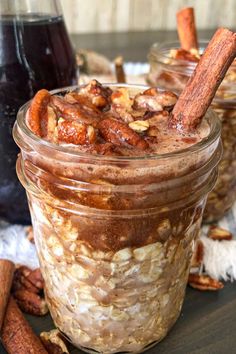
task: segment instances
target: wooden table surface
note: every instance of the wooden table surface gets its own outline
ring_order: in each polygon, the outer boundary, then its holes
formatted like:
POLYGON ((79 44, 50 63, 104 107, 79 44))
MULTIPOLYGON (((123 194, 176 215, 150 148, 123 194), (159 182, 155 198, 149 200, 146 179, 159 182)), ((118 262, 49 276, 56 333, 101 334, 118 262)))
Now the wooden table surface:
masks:
MULTIPOLYGON (((145 353, 150 354, 232 354, 236 353, 236 283, 231 284, 229 282, 222 291, 216 292, 201 292, 188 288, 187 290, 183 308, 179 319, 173 328, 165 339, 155 347, 145 353)), ((77 47, 93 49, 107 55, 111 60, 117 55, 122 54, 126 61, 146 61, 147 52, 153 42, 157 41, 176 40, 176 32, 148 32, 113 34, 91 34, 72 36, 73 43, 77 47)), ((26 316, 35 331, 38 335, 41 331, 46 331, 53 328, 53 323, 49 315, 41 318, 30 316, 26 316)), ((199 31, 199 38, 209 39, 214 31, 199 31)), ((82 353, 83 352, 71 347, 70 354, 82 353)), ((6 352, 0 343, 0 354, 6 354, 6 352)))
MULTIPOLYGON (((200 292, 187 287, 186 296, 181 314, 177 322, 164 340, 145 353, 150 354, 232 354, 236 353, 236 284, 227 284, 224 289, 218 292, 200 292)), ((37 334, 43 331, 47 331, 53 328, 53 323, 49 315, 41 318, 26 315, 27 318, 37 334)), ((82 354, 82 352, 76 349, 71 347, 70 354, 82 354)), ((0 354, 6 354, 6 352, 0 344, 0 354)))

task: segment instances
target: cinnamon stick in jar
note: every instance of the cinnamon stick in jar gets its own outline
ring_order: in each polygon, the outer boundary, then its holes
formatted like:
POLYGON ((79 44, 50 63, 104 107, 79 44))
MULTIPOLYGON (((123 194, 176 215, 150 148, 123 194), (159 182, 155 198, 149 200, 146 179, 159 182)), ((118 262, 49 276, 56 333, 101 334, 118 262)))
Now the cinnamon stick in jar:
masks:
POLYGON ((178 34, 181 46, 181 48, 187 51, 189 51, 192 49, 198 49, 198 45, 197 34, 195 23, 194 10, 192 7, 186 7, 181 10, 176 14, 178 34))
POLYGON ((7 308, 3 324, 2 329, 1 337, 3 345, 9 354, 47 354, 47 352, 43 346, 40 340, 34 333, 28 322, 27 322, 13 298, 10 297, 7 308))
POLYGON ((3 321, 9 296, 13 278, 14 272, 15 267, 13 262, 4 259, 0 259, 0 329, 1 331, 3 321))
POLYGON ((236 55, 236 33, 224 28, 219 28, 215 33, 204 52, 193 74, 190 78, 180 96, 172 112, 170 119, 170 126, 183 131, 190 131, 195 129, 201 121, 212 101, 218 88, 224 77, 229 67, 233 61, 236 55))

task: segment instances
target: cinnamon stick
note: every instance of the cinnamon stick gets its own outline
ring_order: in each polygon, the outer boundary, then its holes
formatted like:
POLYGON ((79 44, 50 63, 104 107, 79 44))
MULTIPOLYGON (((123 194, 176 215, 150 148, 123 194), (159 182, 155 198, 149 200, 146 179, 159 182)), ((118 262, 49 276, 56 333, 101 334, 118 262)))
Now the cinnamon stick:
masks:
POLYGON ((181 10, 176 14, 177 22, 177 26, 178 34, 181 46, 181 48, 186 50, 189 51, 193 48, 198 49, 197 33, 195 24, 194 9, 191 7, 186 7, 181 10))
POLYGON ((0 259, 0 329, 1 331, 3 321, 9 296, 13 278, 14 272, 14 267, 15 269, 14 263, 8 260, 0 259))
POLYGON ((28 322, 26 320, 12 297, 10 297, 7 308, 5 318, 3 323, 2 332, 1 339, 2 337, 2 342, 6 350, 9 354, 47 354, 47 352, 44 348, 40 340, 34 333, 28 322))
POLYGON ((215 33, 208 45, 197 66, 193 74, 190 78, 185 88, 182 92, 172 112, 170 120, 170 126, 181 130, 189 131, 195 129, 201 121, 213 99, 218 88, 236 55, 236 34, 225 28, 220 28, 215 33))
POLYGON ((116 79, 118 83, 126 83, 126 79, 124 70, 123 65, 123 57, 120 56, 115 59, 115 65, 116 79))

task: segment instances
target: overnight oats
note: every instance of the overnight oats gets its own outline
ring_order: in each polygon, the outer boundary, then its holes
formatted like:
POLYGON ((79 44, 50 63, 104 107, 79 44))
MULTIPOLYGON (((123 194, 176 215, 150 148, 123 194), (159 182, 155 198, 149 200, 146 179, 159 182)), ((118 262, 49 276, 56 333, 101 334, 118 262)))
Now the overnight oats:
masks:
MULTIPOLYGON (((204 214, 204 221, 209 222, 213 222, 219 220, 232 206, 236 199, 236 61, 234 61, 227 73, 224 80, 220 86, 212 103, 212 107, 217 113, 220 118, 222 126, 223 157, 219 165, 219 176, 215 187, 208 197, 204 214)), ((170 89, 179 94, 184 88, 189 78, 192 74, 203 52, 207 45, 207 41, 197 41, 196 29, 194 23, 194 18, 193 9, 187 8, 177 13, 178 30, 181 47, 180 49, 178 42, 155 44, 151 48, 149 56, 150 64, 150 71, 148 80, 151 85, 158 86, 164 89, 170 89), (188 20, 187 25, 186 23, 186 17, 188 20)))
MULTIPOLYGON (((74 345, 88 352, 96 351, 102 353, 131 352, 141 352, 160 341, 167 333, 179 316, 184 297, 194 241, 198 234, 207 195, 214 185, 217 175, 216 167, 221 155, 220 124, 215 112, 207 110, 218 83, 213 83, 208 93, 203 89, 204 99, 193 107, 194 115, 189 114, 189 102, 184 99, 195 94, 190 86, 185 96, 178 97, 170 91, 127 85, 102 85, 93 79, 88 85, 50 93, 45 90, 39 91, 31 102, 21 108, 14 129, 14 138, 22 150, 17 162, 17 173, 27 192, 35 235, 35 240, 45 284, 47 301, 55 325, 74 345)), ((224 65, 220 60, 213 76, 224 75, 224 65)), ((231 37, 234 45, 227 49, 230 58, 235 54, 235 40, 231 37)), ((221 45, 221 36, 216 35, 214 45, 221 45)), ((197 75, 193 83, 201 89, 197 75)))

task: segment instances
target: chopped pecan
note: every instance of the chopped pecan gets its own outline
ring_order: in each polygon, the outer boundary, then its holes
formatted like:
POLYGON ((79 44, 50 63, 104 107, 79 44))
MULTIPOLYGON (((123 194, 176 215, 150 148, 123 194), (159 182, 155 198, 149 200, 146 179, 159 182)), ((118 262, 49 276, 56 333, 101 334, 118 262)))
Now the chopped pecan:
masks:
POLYGON ((94 143, 96 139, 96 135, 95 130, 93 126, 70 120, 59 119, 58 126, 58 141, 61 142, 69 143, 77 145, 83 145, 90 144, 94 143))
POLYGON ((90 146, 88 151, 92 153, 101 154, 99 155, 104 155, 108 156, 113 154, 113 145, 111 143, 107 142, 105 143, 99 143, 91 145, 90 146))
POLYGON ((131 98, 130 100, 129 92, 127 88, 120 88, 112 93, 111 98, 111 103, 110 112, 113 116, 117 118, 121 118, 123 120, 127 123, 129 123, 133 121, 134 120, 133 113, 135 113, 132 109, 133 100, 131 98))
POLYGON ((33 132, 35 134, 39 136, 40 137, 44 137, 48 134, 45 133, 45 127, 47 124, 48 115, 48 111, 47 108, 51 98, 49 91, 48 91, 44 89, 38 91, 32 100, 29 110, 28 121, 29 126, 33 132))
POLYGON ((143 92, 143 95, 151 96, 155 97, 158 103, 164 108, 166 108, 173 107, 177 101, 178 97, 177 95, 170 91, 160 91, 156 88, 149 88, 143 92))
POLYGON ((95 126, 100 118, 100 111, 92 104, 91 104, 87 98, 75 93, 73 95, 71 92, 70 97, 73 97, 76 102, 72 103, 62 97, 58 96, 51 96, 51 103, 56 110, 57 110, 59 114, 63 115, 63 119, 75 120, 81 123, 90 124, 95 126))
POLYGON ((36 294, 25 289, 14 291, 13 295, 16 301, 20 308, 23 312, 38 316, 40 316, 44 315, 48 312, 48 308, 45 299, 36 294))
POLYGON ((45 120, 41 123, 43 124, 42 127, 43 136, 48 140, 52 142, 56 142, 57 140, 56 130, 57 122, 57 116, 53 108, 49 106, 47 108, 47 120, 45 120))
POLYGON ((29 242, 30 241, 32 243, 34 243, 34 239, 33 228, 32 226, 29 226, 25 228, 26 234, 26 236, 29 242))
POLYGON ((159 124, 161 120, 166 119, 168 119, 169 115, 169 112, 167 111, 163 111, 159 112, 148 112, 153 114, 152 115, 148 115, 148 114, 145 115, 145 119, 147 119, 149 123, 150 126, 155 126, 159 124))
POLYGON ((17 268, 14 274, 13 283, 12 288, 13 292, 24 289, 34 293, 37 294, 43 290, 44 286, 44 282, 39 268, 32 270, 25 266, 19 266, 21 267, 17 268))
POLYGON ((154 96, 150 96, 142 94, 139 94, 135 96, 134 101, 133 108, 136 109, 146 110, 158 112, 158 111, 162 111, 163 109, 162 105, 158 102, 154 96))
POLYGON ((124 123, 114 119, 110 118, 106 118, 99 123, 98 127, 103 138, 107 141, 119 146, 132 146, 142 150, 143 150, 149 147, 146 141, 124 123))
POLYGON ((157 137, 160 132, 158 128, 154 126, 151 126, 148 130, 147 135, 150 137, 157 137))
POLYGON ((203 291, 215 291, 223 288, 224 286, 225 285, 221 282, 206 275, 190 274, 192 273, 189 274, 188 283, 189 285, 194 288, 203 291))
POLYGON ((133 114, 132 114, 124 107, 120 105, 113 104, 112 103, 111 108, 109 112, 109 115, 112 115, 112 117, 123 120, 125 123, 129 123, 134 121, 134 119, 133 114))
POLYGON ((185 49, 180 48, 175 50, 171 50, 170 55, 171 57, 175 59, 188 61, 191 62, 198 62, 200 57, 198 51, 195 50, 194 52, 193 50, 189 51, 185 50, 185 49))
POLYGON ((34 286, 36 286, 39 291, 43 290, 44 288, 44 281, 41 272, 40 268, 36 268, 36 269, 30 271, 29 275, 27 276, 27 280, 31 282, 34 286))
POLYGON ((45 348, 49 354, 69 354, 68 350, 64 341, 61 336, 59 331, 57 329, 47 332, 43 332, 40 334, 40 338, 45 348))
POLYGON ((147 131, 149 127, 149 122, 146 120, 136 120, 136 121, 129 123, 129 127, 133 130, 139 133, 141 133, 147 131))
POLYGON ((80 88, 79 94, 84 96, 89 99, 92 103, 94 105, 99 108, 106 108, 110 103, 110 97, 112 93, 112 91, 109 87, 101 86, 103 85, 96 80, 92 80, 89 84, 84 87, 80 88))
POLYGON ((197 240, 195 244, 195 246, 193 254, 191 261, 191 267, 200 267, 203 261, 204 251, 204 246, 202 241, 201 240, 197 240))
POLYGON ((225 229, 212 225, 209 229, 208 234, 207 236, 213 240, 217 240, 219 241, 226 240, 228 241, 233 239, 233 236, 231 232, 225 229))
POLYGON ((116 105, 117 105, 130 109, 133 103, 133 100, 130 98, 129 91, 127 88, 119 88, 119 89, 113 92, 111 96, 111 102, 116 105))
POLYGON ((155 88, 151 88, 141 93, 143 94, 137 94, 134 99, 134 103, 133 105, 134 109, 143 109, 151 111, 155 111, 157 112, 161 111, 165 108, 172 108, 175 104, 177 102, 177 98, 178 98, 173 92, 167 91, 159 91, 159 90, 155 88))

